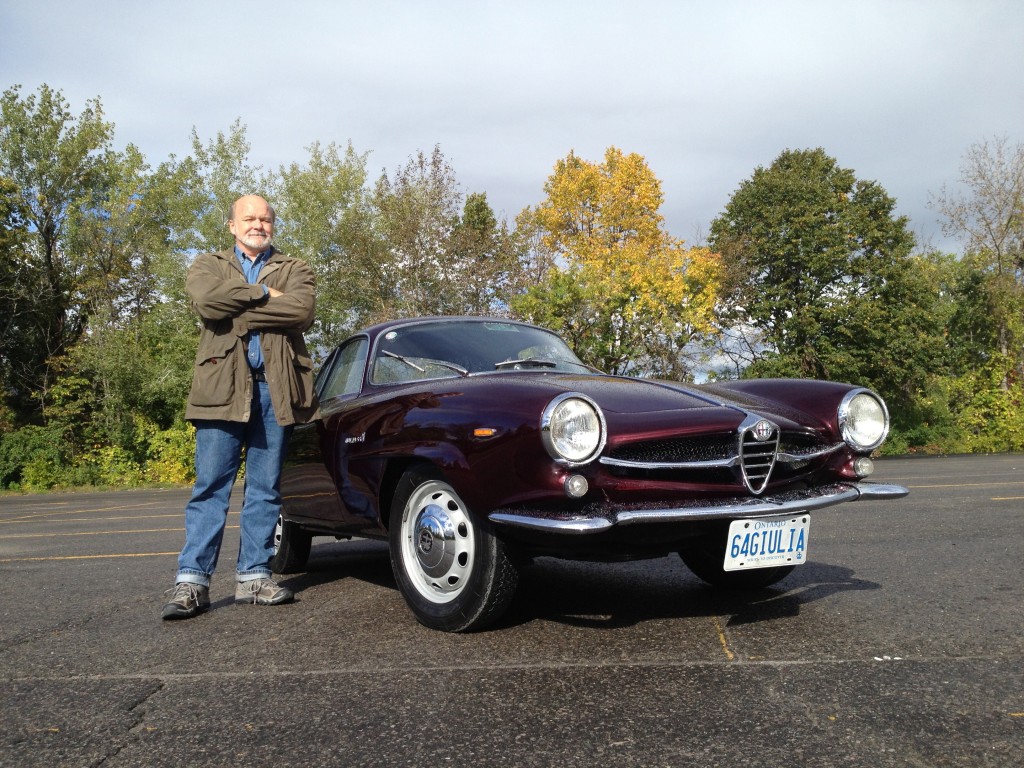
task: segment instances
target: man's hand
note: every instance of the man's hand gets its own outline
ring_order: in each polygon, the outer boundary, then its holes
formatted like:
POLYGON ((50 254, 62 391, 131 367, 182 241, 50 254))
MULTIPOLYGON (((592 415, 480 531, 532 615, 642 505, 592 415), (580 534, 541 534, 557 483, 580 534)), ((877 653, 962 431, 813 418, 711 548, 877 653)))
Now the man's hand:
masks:
POLYGON ((270 298, 279 297, 285 295, 277 289, 267 286, 267 291, 270 298))

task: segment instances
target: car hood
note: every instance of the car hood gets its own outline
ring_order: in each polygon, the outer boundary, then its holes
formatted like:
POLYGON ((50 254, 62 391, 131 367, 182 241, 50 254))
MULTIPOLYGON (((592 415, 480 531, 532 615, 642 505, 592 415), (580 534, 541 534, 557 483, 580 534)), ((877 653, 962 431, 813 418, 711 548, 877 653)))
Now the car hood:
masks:
POLYGON ((536 378, 527 374, 523 382, 528 378, 558 391, 575 391, 590 397, 599 405, 609 421, 621 427, 630 427, 643 431, 654 428, 665 428, 673 424, 687 431, 711 429, 735 429, 748 414, 754 413, 769 418, 785 430, 799 430, 823 427, 817 419, 782 404, 761 400, 756 407, 728 399, 722 392, 704 393, 680 383, 602 375, 548 373, 536 378))
POLYGON ((629 414, 709 408, 721 405, 721 401, 684 388, 648 380, 609 376, 565 376, 556 384, 560 388, 575 390, 594 398, 605 411, 629 414))

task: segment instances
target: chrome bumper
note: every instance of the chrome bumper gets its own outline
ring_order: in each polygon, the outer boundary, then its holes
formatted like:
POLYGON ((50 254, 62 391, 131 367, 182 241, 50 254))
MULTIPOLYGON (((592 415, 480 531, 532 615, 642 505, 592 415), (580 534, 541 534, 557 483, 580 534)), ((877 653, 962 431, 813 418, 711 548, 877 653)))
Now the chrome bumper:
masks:
POLYGON ((559 516, 548 512, 527 513, 497 510, 489 515, 489 519, 496 524, 536 530, 570 534, 600 533, 615 526, 652 523, 676 523, 726 519, 739 519, 813 511, 848 502, 894 499, 905 497, 910 492, 903 486, 863 482, 859 483, 839 483, 811 490, 757 498, 740 498, 713 501, 703 500, 669 508, 643 505, 619 505, 603 504, 574 515, 559 516))

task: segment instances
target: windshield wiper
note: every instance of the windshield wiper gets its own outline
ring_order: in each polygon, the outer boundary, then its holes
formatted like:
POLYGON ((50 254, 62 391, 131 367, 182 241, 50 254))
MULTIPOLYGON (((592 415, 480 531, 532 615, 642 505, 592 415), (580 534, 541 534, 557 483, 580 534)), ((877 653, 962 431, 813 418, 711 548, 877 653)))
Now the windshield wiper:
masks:
POLYGON ((420 372, 425 374, 426 369, 414 363, 405 357, 387 350, 381 351, 381 355, 395 359, 400 361, 420 372))
POLYGON ((430 364, 449 369, 457 373, 463 377, 469 376, 470 371, 456 364, 445 361, 435 360, 431 360, 430 364))
POLYGON ((604 372, 595 367, 580 361, 559 359, 554 360, 543 358, 532 357, 516 360, 510 359, 495 364, 495 368, 498 369, 509 367, 520 364, 531 365, 539 367, 556 367, 560 364, 575 367, 582 367, 594 373, 604 375, 604 372))
MULTIPOLYGON (((435 360, 430 360, 428 365, 432 365, 445 368, 454 371, 464 378, 470 374, 468 370, 456 364, 445 361, 435 360)), ((387 350, 382 350, 381 355, 398 360, 407 365, 422 373, 426 373, 427 369, 415 363, 403 356, 387 350)))
POLYGON ((547 359, 534 357, 519 359, 510 359, 496 363, 494 367, 497 369, 519 365, 523 365, 543 367, 557 367, 558 362, 547 359))

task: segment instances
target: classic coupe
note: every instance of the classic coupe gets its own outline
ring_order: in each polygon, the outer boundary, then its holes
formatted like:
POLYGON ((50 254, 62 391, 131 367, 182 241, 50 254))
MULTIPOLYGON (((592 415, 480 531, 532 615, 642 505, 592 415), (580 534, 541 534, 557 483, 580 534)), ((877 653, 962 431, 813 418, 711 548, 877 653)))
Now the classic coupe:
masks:
POLYGON ((416 619, 432 629, 457 632, 483 628, 499 619, 515 594, 520 566, 536 555, 607 561, 678 554, 695 576, 716 587, 756 590, 779 581, 808 558, 811 514, 847 502, 900 498, 908 493, 900 486, 866 482, 873 469, 872 454, 885 440, 890 422, 884 401, 870 389, 843 383, 789 379, 733 381, 695 385, 604 374, 584 364, 556 333, 528 324, 497 318, 437 317, 391 321, 360 331, 333 350, 315 378, 322 418, 295 431, 282 480, 282 512, 275 536, 274 571, 285 574, 305 569, 314 536, 374 538, 387 541, 397 586, 416 619))

